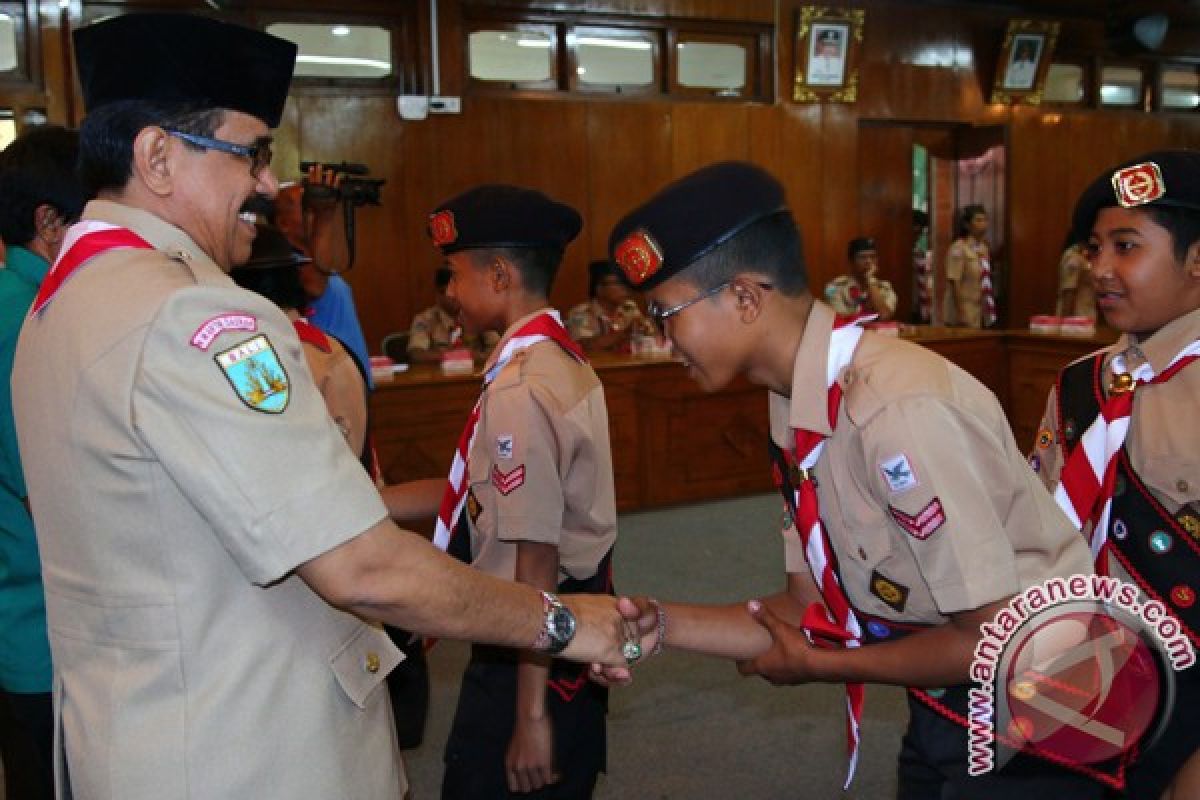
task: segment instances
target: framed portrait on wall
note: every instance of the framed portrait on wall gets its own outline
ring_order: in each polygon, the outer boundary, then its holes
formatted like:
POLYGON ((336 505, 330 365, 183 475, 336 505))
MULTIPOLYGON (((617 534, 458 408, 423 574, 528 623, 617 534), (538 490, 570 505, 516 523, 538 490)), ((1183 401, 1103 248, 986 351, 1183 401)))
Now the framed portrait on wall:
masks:
POLYGON ((1056 22, 1016 19, 1009 22, 997 68, 990 103, 1010 103, 1019 102, 1035 105, 1041 102, 1047 72, 1049 68, 1060 25, 1056 22))
POLYGON ((795 48, 795 72, 793 98, 794 102, 855 102, 857 95, 859 52, 861 48, 865 11, 856 9, 804 6, 797 10, 795 48))

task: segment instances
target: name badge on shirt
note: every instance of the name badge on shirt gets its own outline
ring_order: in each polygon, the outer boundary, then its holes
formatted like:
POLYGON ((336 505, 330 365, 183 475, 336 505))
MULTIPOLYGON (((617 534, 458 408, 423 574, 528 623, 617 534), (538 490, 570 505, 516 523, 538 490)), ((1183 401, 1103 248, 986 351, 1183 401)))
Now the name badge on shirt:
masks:
POLYGON ((254 410, 274 414, 282 413, 287 407, 290 394, 288 377, 273 347, 265 335, 260 334, 215 355, 215 359, 239 398, 245 405, 254 410))

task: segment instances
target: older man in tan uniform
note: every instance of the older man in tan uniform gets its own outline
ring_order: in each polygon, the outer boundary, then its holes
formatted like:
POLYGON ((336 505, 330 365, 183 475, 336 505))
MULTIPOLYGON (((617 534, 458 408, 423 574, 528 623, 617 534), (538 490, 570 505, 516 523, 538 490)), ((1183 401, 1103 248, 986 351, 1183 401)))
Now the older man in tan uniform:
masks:
POLYGON ((266 34, 194 16, 130 14, 79 30, 74 38, 88 114, 81 132, 81 172, 98 196, 71 232, 23 328, 14 370, 16 421, 42 557, 54 670, 58 796, 123 800, 273 797, 395 799, 406 790, 386 693, 378 686, 400 657, 381 630, 360 620, 372 617, 440 636, 465 637, 622 664, 620 618, 610 597, 557 598, 468 570, 389 522, 379 495, 326 412, 289 321, 270 303, 233 285, 226 271, 248 257, 255 229, 244 210, 250 197, 275 194, 267 128, 280 120, 296 47, 266 34))

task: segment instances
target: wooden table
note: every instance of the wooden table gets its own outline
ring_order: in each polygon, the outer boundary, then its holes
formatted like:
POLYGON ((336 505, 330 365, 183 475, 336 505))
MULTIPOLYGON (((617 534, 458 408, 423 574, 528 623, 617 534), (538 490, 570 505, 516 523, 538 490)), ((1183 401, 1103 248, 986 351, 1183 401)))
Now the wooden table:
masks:
MULTIPOLYGON (((618 509, 623 511, 768 491, 772 488, 766 456, 768 430, 766 391, 741 379, 715 394, 704 393, 687 377, 685 367, 677 361, 599 354, 591 359, 606 390, 618 509)), ((475 375, 444 375, 437 366, 413 365, 408 371, 378 382, 371 399, 372 429, 387 482, 445 476, 463 423, 479 392, 480 378, 475 375)), ((1031 447, 1048 392, 1058 368, 1116 338, 1112 333, 1090 338, 1036 335, 1021 331, 985 331, 921 328, 904 336, 934 350, 968 371, 993 391, 1007 411, 1020 447, 1031 447)))

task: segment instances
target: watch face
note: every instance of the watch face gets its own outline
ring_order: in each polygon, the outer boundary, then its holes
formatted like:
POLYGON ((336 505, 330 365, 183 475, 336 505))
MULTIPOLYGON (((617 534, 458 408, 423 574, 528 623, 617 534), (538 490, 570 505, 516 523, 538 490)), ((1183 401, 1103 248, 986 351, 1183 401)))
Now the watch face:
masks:
POLYGON ((576 622, 572 613, 566 607, 558 606, 552 612, 549 619, 550 635, 556 641, 564 645, 571 640, 575 632, 576 622))

